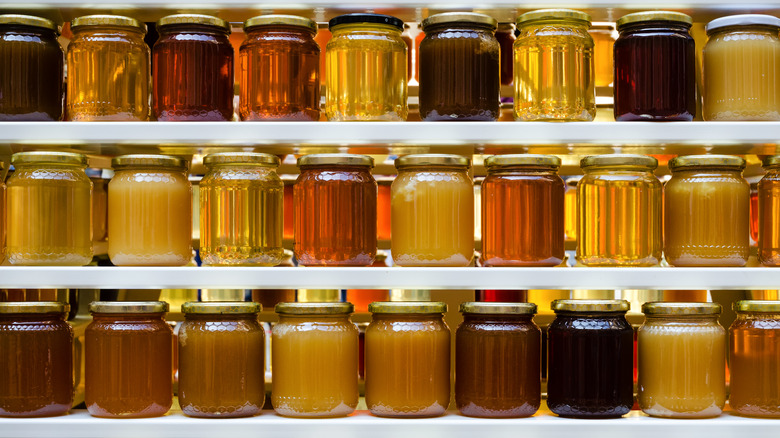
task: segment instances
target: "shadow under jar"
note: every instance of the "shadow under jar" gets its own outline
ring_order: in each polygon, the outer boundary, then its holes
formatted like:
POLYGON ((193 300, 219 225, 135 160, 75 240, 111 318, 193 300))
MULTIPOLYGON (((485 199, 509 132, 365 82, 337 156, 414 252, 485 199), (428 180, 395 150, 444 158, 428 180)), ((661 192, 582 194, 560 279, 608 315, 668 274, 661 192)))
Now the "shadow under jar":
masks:
POLYGON ((165 302, 132 302, 92 302, 89 307, 94 319, 87 327, 85 333, 85 401, 88 411, 92 416, 110 418, 137 418, 161 416, 169 411, 173 400, 172 382, 173 370, 173 331, 163 318, 169 307, 165 302))
POLYGON ((0 417, 40 417, 62 415, 69 411, 73 402, 74 391, 73 356, 73 331, 66 320, 69 310, 69 305, 57 302, 0 302, 0 417))
POLYGON ((60 121, 63 116, 64 91, 63 82, 63 50, 57 39, 60 32, 59 27, 50 20, 34 16, 9 14, 0 16, 0 97, 0 121, 60 121))
MULTIPOLYGON (((758 212, 752 212, 758 219, 757 235, 758 247, 758 259, 766 266, 780 266, 780 154, 763 159, 763 167, 766 172, 763 178, 759 181, 757 198, 758 212)), ((756 222, 755 218, 751 218, 751 235, 753 235, 753 226, 756 222)), ((751 210, 753 206, 754 193, 751 189, 751 210)))
POLYGON ((629 14, 619 19, 616 26, 620 34, 614 45, 614 67, 615 71, 614 90, 614 116, 617 121, 693 121, 696 111, 695 43, 689 32, 692 22, 691 16, 677 12, 655 11, 629 14))
POLYGON ((624 316, 630 307, 628 302, 623 300, 554 300, 551 307, 557 316, 548 328, 549 349, 548 392, 547 405, 552 412, 560 416, 575 418, 618 418, 628 413, 633 405, 633 329, 624 316))
POLYGON ((493 418, 502 417, 525 417, 533 415, 539 408, 541 401, 541 331, 533 321, 537 305, 529 303, 470 302, 461 304, 460 309, 463 314, 463 323, 457 328, 456 339, 455 399, 459 411, 466 416, 493 418))
POLYGON ((747 263, 750 251, 749 243, 750 237, 749 219, 750 187, 741 174, 746 164, 744 158, 725 155, 691 155, 677 157, 668 162, 672 176, 664 188, 664 251, 667 262, 674 266, 743 266, 747 263))
POLYGON ((294 186, 294 222, 295 232, 294 245, 295 257, 302 266, 368 266, 373 264, 377 249, 377 184, 371 173, 374 161, 370 156, 349 154, 317 154, 300 157, 297 162, 301 172, 294 186))
POLYGON ((157 22, 157 29, 160 35, 153 48, 152 79, 153 87, 154 112, 158 121, 230 121, 233 117, 234 85, 234 50, 229 40, 230 28, 229 22, 213 16, 192 14, 179 14, 164 17, 157 22))
POLYGON ((247 20, 243 27, 248 38, 241 44, 239 66, 240 97, 239 112, 241 120, 306 121, 318 121, 320 117, 320 48, 314 38, 317 33, 317 23, 309 18, 287 15, 262 15, 247 20))
POLYGON ((499 118, 501 77, 500 67, 501 47, 494 35, 498 21, 486 15, 475 13, 444 13, 427 17, 422 23, 425 36, 420 45, 419 113, 423 121, 495 121, 499 118))
POLYGON ((250 302, 189 302, 181 305, 185 318, 178 332, 178 344, 179 384, 178 389, 179 403, 184 414, 192 417, 217 418, 247 417, 260 414, 265 400, 265 332, 257 317, 262 308, 261 304, 250 302))

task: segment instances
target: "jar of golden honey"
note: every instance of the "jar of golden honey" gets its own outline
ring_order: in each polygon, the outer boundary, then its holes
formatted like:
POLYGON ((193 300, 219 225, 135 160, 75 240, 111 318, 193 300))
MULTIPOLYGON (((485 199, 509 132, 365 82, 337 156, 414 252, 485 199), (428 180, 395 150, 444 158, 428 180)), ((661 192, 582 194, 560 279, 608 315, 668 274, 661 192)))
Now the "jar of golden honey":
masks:
POLYGON ((407 119, 408 109, 407 46, 402 37, 403 23, 400 19, 391 16, 368 13, 341 15, 330 20, 329 25, 332 36, 326 47, 326 104, 325 109, 328 120, 337 121, 403 121, 407 119))
POLYGON ((577 225, 577 261, 588 266, 651 266, 660 263, 662 255, 662 224, 661 219, 662 185, 653 172, 657 165, 657 160, 651 156, 624 154, 613 154, 585 157, 580 164, 584 174, 577 185, 578 220, 577 225))
POLYGON ((349 415, 356 409, 359 397, 358 388, 358 330, 350 318, 355 308, 349 303, 282 303, 275 305, 280 321, 273 327, 272 344, 272 364, 273 374, 272 405, 278 414, 291 417, 339 417, 349 415))
POLYGON ((265 331, 258 319, 258 314, 262 309, 261 304, 250 302, 188 302, 182 305, 185 320, 178 330, 178 350, 179 376, 178 399, 183 413, 188 416, 210 418, 248 417, 259 414, 265 401, 265 331))
POLYGON ((91 230, 92 217, 91 206, 92 183, 86 174, 87 158, 84 154, 42 151, 38 152, 22 152, 12 155, 11 162, 16 169, 7 182, 7 257, 13 265, 43 265, 82 266, 92 262, 93 252, 91 230))
POLYGON ((474 188, 470 173, 470 159, 457 155, 435 154, 420 154, 401 157, 394 161, 399 174, 392 184, 391 203, 391 223, 392 231, 391 252, 394 263, 401 266, 469 266, 474 255, 474 188))
POLYGON ((144 41, 146 30, 145 24, 133 18, 113 15, 91 15, 76 18, 71 23, 73 38, 68 45, 67 62, 68 81, 67 88, 67 112, 70 120, 79 121, 148 121, 150 109, 150 50, 144 41))
POLYGON ((444 414, 450 402, 450 330, 443 318, 447 308, 444 302, 376 302, 369 305, 369 310, 372 314, 372 321, 366 330, 365 339, 365 389, 366 405, 372 414, 385 417, 432 417, 444 414))
POLYGON ((645 321, 638 331, 638 401, 642 410, 650 416, 677 418, 699 418, 714 417, 721 414, 726 400, 726 381, 725 377, 726 355, 726 330, 717 322, 722 308, 716 303, 652 302, 643 304, 642 310, 645 315, 645 321))
MULTIPOLYGON (((758 241, 758 258, 765 266, 780 266, 780 155, 764 158, 763 165, 766 173, 758 184, 758 225, 757 229, 758 241)), ((753 205, 753 193, 751 189, 751 209, 753 205)), ((751 225, 751 236, 753 231, 751 225)), ((751 219, 751 224, 755 223, 751 219)))
POLYGON ((108 254, 113 264, 119 266, 181 266, 187 264, 192 257, 192 188, 187 176, 187 162, 181 158, 161 155, 124 155, 113 158, 112 163, 115 173, 108 186, 108 254))
POLYGON ((199 184, 200 208, 200 256, 204 265, 240 265, 277 266, 284 258, 283 237, 283 184, 275 170, 280 162, 278 157, 269 154, 245 152, 226 152, 207 155, 203 161, 208 170, 199 184))
POLYGON ((57 302, 0 302, 0 416, 17 417, 38 417, 62 415, 69 411, 73 402, 74 391, 73 380, 73 330, 66 321, 69 310, 69 305, 57 302))
POLYGON ((667 262, 675 266, 744 266, 747 262, 750 250, 749 246, 750 232, 749 223, 750 187, 742 175, 746 160, 740 157, 723 155, 692 155, 676 157, 668 162, 673 177, 666 183, 664 193, 664 251, 667 262))
POLYGON ((162 416, 169 411, 173 400, 172 382, 173 378, 173 332, 163 317, 170 307, 164 302, 136 302, 98 301, 90 304, 89 309, 94 319, 87 327, 85 333, 85 402, 89 413, 95 417, 116 418, 136 418, 162 416))

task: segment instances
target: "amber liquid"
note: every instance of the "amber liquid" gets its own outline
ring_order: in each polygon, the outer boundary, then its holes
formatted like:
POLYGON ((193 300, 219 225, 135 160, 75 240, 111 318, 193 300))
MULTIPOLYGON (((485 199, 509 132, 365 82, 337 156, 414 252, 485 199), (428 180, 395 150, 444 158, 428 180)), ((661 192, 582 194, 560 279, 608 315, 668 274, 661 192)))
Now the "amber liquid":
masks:
POLYGON ((389 183, 379 182, 378 187, 377 214, 377 236, 378 240, 390 241, 392 236, 391 203, 391 184, 389 183))
POLYGON ((731 408, 739 414, 766 417, 780 417, 780 314, 747 314, 739 316, 730 329, 730 394, 729 403, 731 408))
POLYGON ((613 34, 613 27, 608 29, 600 29, 592 28, 589 32, 594 41, 594 49, 593 53, 595 77, 595 87, 609 87, 613 82, 614 67, 613 62, 613 48, 615 41, 613 34))
POLYGON ((769 266, 780 266, 780 174, 775 170, 770 170, 759 183, 758 194, 751 193, 751 213, 755 214, 751 218, 751 233, 755 223, 756 229, 754 240, 758 240, 758 257, 763 264, 769 266))
POLYGON ((564 199, 564 223, 565 241, 576 242, 577 238, 577 218, 578 214, 577 203, 577 194, 576 183, 573 185, 567 182, 564 199))
POLYGON ((2 264, 6 257, 6 218, 7 214, 6 193, 6 186, 0 181, 0 264, 2 264))
POLYGON ((294 221, 293 217, 294 209, 294 187, 292 183, 289 184, 285 182, 284 186, 283 209, 283 218, 284 222, 283 233, 283 239, 288 240, 292 240, 294 237, 294 221))
POLYGON ((500 79, 501 85, 512 85, 514 79, 513 70, 513 46, 515 39, 513 26, 502 27, 504 26, 499 24, 499 27, 495 34, 495 36, 499 43, 501 52, 500 57, 500 79))

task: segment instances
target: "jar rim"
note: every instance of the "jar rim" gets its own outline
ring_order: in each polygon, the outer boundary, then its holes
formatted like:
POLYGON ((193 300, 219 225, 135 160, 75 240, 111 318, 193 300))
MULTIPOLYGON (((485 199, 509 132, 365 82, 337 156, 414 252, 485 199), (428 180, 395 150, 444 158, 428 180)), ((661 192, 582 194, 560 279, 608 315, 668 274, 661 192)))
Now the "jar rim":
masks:
POLYGON ((645 315, 674 316, 720 315, 722 307, 719 303, 703 302, 647 302, 642 305, 642 311, 645 315))
POLYGON ((171 167, 175 168, 186 169, 187 165, 187 161, 178 157, 165 155, 143 154, 134 154, 130 155, 123 155, 113 158, 111 163, 114 170, 121 170, 134 167, 171 167))
POLYGON ((547 167, 555 170, 561 166, 561 159, 553 155, 531 154, 506 154, 504 155, 494 155, 487 157, 484 161, 484 166, 490 170, 494 168, 517 166, 532 166, 547 167))
POLYGON ((647 155, 631 154, 607 154, 603 155, 598 155, 588 156, 582 159, 579 166, 583 169, 591 167, 602 166, 632 166, 645 168, 648 170, 653 170, 657 168, 658 162, 656 158, 647 155))
POLYGON ((15 165, 34 164, 62 164, 86 166, 88 163, 87 155, 75 153, 52 151, 30 151, 28 152, 20 152, 16 153, 11 156, 11 164, 15 165))
POLYGON ((275 306, 275 313, 282 315, 346 315, 354 312, 354 305, 347 302, 285 302, 279 303, 275 306))
POLYGON ((513 315, 533 315, 537 313, 537 305, 533 303, 521 303, 499 302, 465 302, 460 305, 460 312, 466 314, 490 314, 513 315))
POLYGON ((204 165, 208 166, 220 164, 257 164, 269 167, 278 167, 280 164, 280 159, 275 155, 263 153, 249 152, 221 152, 207 155, 203 160, 204 165))
POLYGON ((748 26, 754 26, 756 25, 780 28, 780 18, 764 14, 737 14, 718 18, 711 21, 705 26, 705 32, 709 35, 714 31, 729 27, 748 26))
POLYGON ((648 22, 667 22, 683 24, 691 26, 693 22, 692 17, 684 13, 669 11, 645 11, 643 12, 638 12, 625 15, 619 19, 616 24, 617 29, 620 31, 622 27, 633 24, 648 22))
POLYGON ((734 310, 737 312, 772 313, 780 313, 780 301, 762 300, 740 300, 732 304, 734 310))
POLYGON ((0 314, 34 314, 57 313, 65 313, 69 312, 70 308, 69 304, 53 301, 46 301, 44 302, 4 302, 0 303, 0 314))
POLYGON ((79 27, 94 26, 114 26, 139 30, 146 35, 147 28, 144 23, 131 17, 116 15, 100 15, 90 15, 78 17, 71 21, 71 29, 74 30, 79 27))
POLYGON ((702 167, 734 168, 736 170, 741 170, 745 168, 746 162, 744 158, 736 156, 726 155, 687 155, 685 156, 679 156, 672 159, 668 162, 668 166, 671 171, 679 170, 683 168, 702 167))
POLYGON ((58 34, 61 34, 61 28, 53 21, 42 17, 20 14, 4 14, 0 16, 0 25, 21 25, 51 30, 58 34))
POLYGON ((345 24, 382 24, 394 27, 402 31, 404 23, 401 19, 393 16, 380 14, 368 13, 354 13, 350 14, 346 14, 335 17, 329 21, 329 28, 332 29, 337 26, 345 24))
POLYGON ((762 161, 762 167, 766 169, 768 168, 772 168, 778 166, 780 166, 780 155, 772 155, 774 156, 765 157, 762 161))
POLYGON ((343 153, 334 153, 332 154, 315 154, 305 155, 298 158, 297 163, 299 167, 305 166, 324 165, 334 165, 357 166, 374 167, 374 159, 368 155, 364 155, 343 153))
POLYGON ((262 311, 262 307, 261 303, 240 301, 225 301, 223 302, 218 301, 214 302, 187 302, 181 305, 181 311, 185 314, 212 315, 249 315, 256 314, 262 311))
POLYGON ((524 13, 517 18, 516 23, 518 27, 524 24, 527 24, 538 21, 554 19, 566 19, 580 21, 590 26, 591 22, 591 18, 589 14, 577 10, 569 9, 542 9, 524 13))
POLYGON ((489 27, 495 31, 498 26, 498 21, 492 17, 484 14, 471 12, 446 12, 448 13, 443 13, 432 15, 424 19, 421 24, 423 31, 433 26, 444 24, 452 24, 456 23, 473 24, 489 27))
POLYGON ((165 313, 169 311, 169 303, 161 301, 96 301, 89 304, 89 312, 94 313, 123 314, 136 314, 159 313, 165 313))
POLYGON ((258 27, 280 25, 299 27, 304 28, 316 34, 318 30, 318 26, 317 22, 309 18, 295 15, 273 14, 269 14, 265 15, 260 15, 247 19, 243 26, 245 31, 258 27))
POLYGON ((214 16, 199 14, 175 14, 163 17, 157 21, 156 26, 160 28, 177 25, 202 25, 217 28, 228 33, 231 33, 230 23, 223 19, 214 16))
POLYGON ((470 159, 463 156, 451 154, 413 154, 396 158, 394 162, 395 167, 399 169, 403 167, 415 167, 438 166, 447 166, 468 168, 470 165, 470 159))
POLYGON ((446 313, 447 309, 447 304, 442 302, 410 301, 388 301, 384 302, 374 302, 369 304, 368 309, 370 313, 375 314, 437 314, 446 313))
POLYGON ((612 313, 619 312, 626 312, 630 310, 630 303, 625 300, 587 300, 565 299, 558 299, 551 302, 551 308, 555 313, 564 312, 612 313))

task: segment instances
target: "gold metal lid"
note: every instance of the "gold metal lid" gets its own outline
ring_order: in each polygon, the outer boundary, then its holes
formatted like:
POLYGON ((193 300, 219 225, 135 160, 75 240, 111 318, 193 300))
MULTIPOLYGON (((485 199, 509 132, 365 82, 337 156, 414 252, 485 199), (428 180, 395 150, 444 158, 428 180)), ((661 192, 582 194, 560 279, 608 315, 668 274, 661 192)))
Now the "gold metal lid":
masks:
POLYGON ((0 302, 0 314, 33 314, 56 313, 67 313, 71 307, 67 304, 53 301, 51 302, 0 302))
POLYGON ((690 26, 693 22, 692 18, 686 14, 669 11, 647 11, 643 12, 640 12, 628 14, 619 19, 616 24, 619 31, 622 26, 630 24, 642 22, 670 22, 686 24, 690 26))
POLYGON ((506 155, 495 155, 488 157, 484 160, 484 165, 489 168, 498 167, 523 166, 534 166, 554 168, 558 168, 561 164, 561 160, 559 157, 550 155, 526 154, 510 154, 506 155))
POLYGON ((214 16, 197 14, 176 14, 172 15, 166 16, 157 21, 157 27, 160 28, 173 25, 190 24, 209 26, 219 28, 224 31, 230 33, 230 24, 225 20, 214 16))
POLYGON ((89 312, 94 313, 131 314, 160 313, 168 312, 169 306, 168 302, 156 301, 94 301, 89 306, 89 312))
POLYGON ((136 29, 146 33, 147 29, 145 23, 130 17, 115 15, 89 15, 87 16, 77 17, 71 21, 71 28, 74 30, 79 27, 90 26, 112 26, 130 28, 136 29))
POLYGON ((470 159, 459 155, 443 154, 414 154, 397 158, 394 163, 396 168, 409 167, 445 166, 452 167, 459 167, 468 168, 470 165, 470 159))
POLYGON ((116 170, 133 167, 163 167, 186 168, 187 162, 183 159, 175 156, 159 155, 133 154, 135 155, 124 155, 116 157, 112 159, 112 167, 116 170))
POLYGON ((555 312, 594 312, 598 313, 627 312, 630 308, 630 303, 625 300, 580 300, 560 299, 554 300, 551 304, 551 309, 555 312))
POLYGON ((609 154, 603 155, 588 156, 582 159, 579 166, 583 169, 590 167, 600 166, 611 167, 639 167, 651 170, 656 169, 658 165, 657 159, 651 156, 632 154, 609 154))
POLYGON ((773 313, 780 313, 780 301, 745 300, 741 300, 733 303, 733 309, 737 312, 773 313))
POLYGON ((283 15, 274 14, 270 15, 261 15, 248 19, 244 24, 244 29, 248 30, 255 27, 266 26, 285 25, 287 26, 302 27, 307 29, 314 33, 316 33, 318 29, 318 25, 314 20, 304 17, 292 15, 283 15))
POLYGON ((586 13, 580 11, 569 9, 542 9, 524 13, 517 18, 516 22, 518 26, 523 24, 541 20, 560 19, 581 21, 589 25, 591 21, 591 17, 586 13))
POLYGON ((216 301, 214 302, 187 302, 181 305, 181 313, 190 314, 220 315, 225 314, 256 314, 262 311, 262 304, 254 302, 233 301, 235 302, 226 301, 220 302, 216 301))
POLYGON ((690 155, 686 156, 679 156, 669 161, 668 164, 669 169, 673 171, 685 167, 716 167, 720 168, 725 167, 730 168, 734 168, 738 170, 744 169, 746 165, 746 160, 738 156, 722 155, 690 155))
POLYGON ((537 305, 533 303, 514 303, 492 302, 465 302, 460 305, 460 312, 474 314, 500 314, 523 315, 534 315, 537 311, 537 305))
POLYGON ((762 161, 762 166, 765 168, 769 168, 773 167, 780 166, 780 155, 775 155, 773 156, 765 157, 762 161))
POLYGON ((62 164, 86 166, 88 162, 87 156, 82 154, 65 152, 43 151, 33 151, 29 152, 21 152, 13 154, 11 158, 11 164, 15 165, 32 164, 62 164))
POLYGON ((447 310, 447 305, 442 302, 407 301, 403 302, 397 301, 399 302, 374 302, 369 304, 368 309, 370 313, 391 314, 434 314, 445 313, 447 310))
POLYGON ((330 165, 361 166, 374 167, 374 161, 372 157, 365 155, 338 153, 332 154, 316 154, 306 155, 297 159, 297 166, 330 165))
POLYGON ((284 302, 278 303, 275 307, 275 312, 279 314, 292 315, 336 315, 349 314, 354 312, 354 305, 347 302, 308 302, 304 303, 298 302, 284 302))
POLYGON ((642 312, 647 315, 658 315, 681 316, 689 315, 693 316, 698 315, 719 315, 722 309, 721 305, 717 303, 703 302, 649 302, 642 305, 642 312))
POLYGON ((421 24, 424 31, 430 26, 449 23, 466 23, 487 26, 495 30, 498 25, 498 21, 490 16, 484 14, 469 12, 449 12, 432 15, 423 20, 421 24))
POLYGON ((56 25, 53 21, 45 18, 35 16, 16 14, 5 14, 0 16, 0 25, 21 25, 46 29, 54 31, 59 35, 61 32, 60 27, 56 25))
POLYGON ((255 164, 270 167, 278 167, 280 164, 280 160, 277 156, 263 153, 245 152, 221 152, 207 155, 203 160, 203 163, 208 166, 210 165, 227 164, 255 164))

